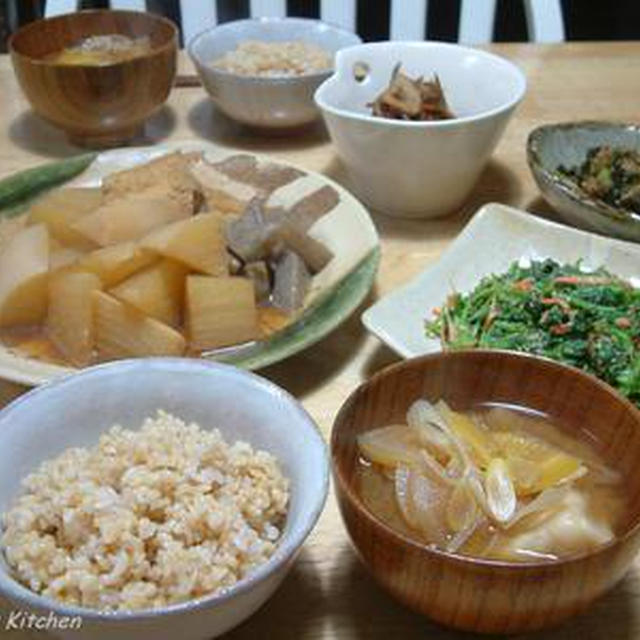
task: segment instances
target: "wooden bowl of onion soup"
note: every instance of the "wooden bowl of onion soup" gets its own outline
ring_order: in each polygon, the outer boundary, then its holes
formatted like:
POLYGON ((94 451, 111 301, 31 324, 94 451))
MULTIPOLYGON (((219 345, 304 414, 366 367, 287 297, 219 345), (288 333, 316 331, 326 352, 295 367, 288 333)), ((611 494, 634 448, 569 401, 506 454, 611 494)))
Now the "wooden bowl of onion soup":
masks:
POLYGON ((336 491, 343 519, 358 554, 376 581, 400 602, 442 624, 462 630, 492 633, 519 633, 550 627, 581 611, 616 584, 628 570, 640 545, 640 411, 606 384, 585 373, 549 360, 513 352, 475 350, 439 353, 408 360, 383 370, 354 391, 338 413, 331 436, 331 452, 336 491))
POLYGON ((165 102, 171 89, 175 75, 178 34, 176 26, 169 20, 150 13, 127 11, 92 10, 72 13, 30 23, 18 30, 9 40, 9 48, 15 72, 21 87, 35 112, 44 119, 64 130, 74 144, 90 147, 116 146, 126 142, 140 131, 145 120, 165 102))

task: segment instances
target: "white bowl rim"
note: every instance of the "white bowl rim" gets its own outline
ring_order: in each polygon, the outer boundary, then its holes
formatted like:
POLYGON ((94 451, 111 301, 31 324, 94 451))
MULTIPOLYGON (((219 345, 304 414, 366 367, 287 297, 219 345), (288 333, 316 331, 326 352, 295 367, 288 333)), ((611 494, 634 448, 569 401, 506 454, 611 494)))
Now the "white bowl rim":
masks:
POLYGON ((242 75, 211 66, 201 59, 195 52, 195 48, 198 42, 208 35, 218 31, 229 29, 234 25, 243 24, 255 24, 259 23, 280 24, 320 25, 325 27, 329 30, 350 37, 360 42, 345 48, 362 45, 362 39, 354 32, 318 19, 299 17, 283 17, 263 16, 229 21, 205 28, 190 39, 186 47, 187 53, 197 67, 206 66, 208 71, 221 77, 232 78, 240 82, 250 83, 258 81, 279 84, 291 83, 298 80, 315 79, 321 80, 328 77, 333 73, 333 69, 311 72, 290 76, 272 76, 242 75))
POLYGON ((328 447, 319 428, 309 414, 291 394, 271 381, 253 373, 224 363, 174 357, 151 357, 142 359, 127 359, 100 364, 45 383, 26 392, 0 410, 1 419, 21 405, 29 401, 34 395, 56 393, 59 389, 75 384, 78 378, 92 377, 110 369, 121 369, 120 375, 125 375, 133 370, 154 367, 179 373, 189 368, 227 375, 234 374, 244 378, 252 384, 292 407, 315 439, 313 444, 320 447, 324 464, 321 490, 305 524, 297 534, 282 538, 272 555, 247 576, 220 594, 207 596, 152 609, 117 611, 104 611, 73 605, 68 605, 33 592, 15 579, 9 571, 0 570, 6 584, 0 581, 0 593, 24 604, 53 612, 62 616, 78 616, 87 620, 104 622, 113 621, 121 622, 145 620, 214 607, 252 589, 256 583, 261 582, 286 565, 296 554, 314 527, 322 512, 328 495, 330 467, 328 447))
POLYGON ((322 95, 326 89, 336 78, 335 72, 317 88, 314 94, 314 101, 321 110, 346 119, 371 123, 375 125, 402 128, 422 128, 426 129, 435 128, 454 128, 458 125, 486 120, 510 110, 521 102, 526 92, 527 86, 527 80, 523 71, 515 64, 506 58, 484 50, 443 41, 430 40, 428 41, 388 41, 364 43, 347 47, 336 52, 336 68, 340 63, 340 59, 344 53, 361 48, 373 49, 378 48, 401 48, 407 45, 414 47, 421 47, 427 49, 440 48, 470 53, 497 62, 514 75, 518 83, 515 96, 508 101, 497 107, 473 115, 458 117, 449 120, 427 121, 413 121, 390 119, 356 112, 351 110, 335 107, 329 104, 322 95))

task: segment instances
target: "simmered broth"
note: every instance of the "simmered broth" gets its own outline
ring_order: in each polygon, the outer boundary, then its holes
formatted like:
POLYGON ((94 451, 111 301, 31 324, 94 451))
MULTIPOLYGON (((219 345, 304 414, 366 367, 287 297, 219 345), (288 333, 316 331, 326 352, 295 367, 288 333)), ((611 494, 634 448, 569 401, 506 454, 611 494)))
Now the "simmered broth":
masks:
POLYGON ((433 405, 421 399, 409 409, 406 425, 394 425, 362 434, 359 439, 361 456, 357 470, 359 491, 366 506, 383 521, 406 536, 440 549, 481 558, 518 562, 550 561, 588 551, 612 540, 618 532, 625 514, 625 502, 620 475, 606 465, 590 442, 588 434, 570 435, 547 417, 511 407, 484 405, 469 413, 455 413, 443 401, 433 405))

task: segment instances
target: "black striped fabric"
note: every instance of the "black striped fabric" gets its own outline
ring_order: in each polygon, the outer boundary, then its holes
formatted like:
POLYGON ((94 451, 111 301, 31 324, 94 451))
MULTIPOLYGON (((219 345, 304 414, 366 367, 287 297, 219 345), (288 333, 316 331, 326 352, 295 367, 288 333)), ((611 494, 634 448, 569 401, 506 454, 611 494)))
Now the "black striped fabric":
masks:
MULTIPOLYGON (((640 39, 640 0, 618 0, 606 3, 581 0, 562 0, 562 4, 567 40, 629 40, 640 39)), ((357 0, 357 31, 365 41, 387 40, 389 36, 390 6, 391 0, 357 0)), ((456 42, 460 15, 461 0, 429 0, 427 21, 426 38, 456 42)), ((523 3, 515 0, 497 0, 493 39, 497 41, 526 41, 527 35, 523 3)), ((21 24, 40 18, 43 14, 44 0, 0 0, 0 22, 6 34, 21 24)), ((249 0, 216 0, 219 20, 223 22, 249 17, 249 0)), ((320 0, 287 0, 287 15, 314 18, 318 18, 320 13, 320 0)), ((179 0, 146 0, 148 10, 162 14, 180 24, 180 9, 179 0)), ((102 8, 108 6, 108 0, 81 0, 82 8, 102 8)), ((212 0, 196 0, 203 3, 212 0)), ((2 37, 0 48, 5 44, 2 37)))

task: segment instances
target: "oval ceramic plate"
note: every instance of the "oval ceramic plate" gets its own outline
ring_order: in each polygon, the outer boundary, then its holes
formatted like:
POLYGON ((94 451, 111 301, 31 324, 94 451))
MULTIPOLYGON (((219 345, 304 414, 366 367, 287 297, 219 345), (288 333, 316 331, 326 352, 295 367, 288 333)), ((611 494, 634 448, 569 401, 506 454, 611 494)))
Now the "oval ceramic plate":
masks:
POLYGON ((640 242, 640 215, 610 205, 603 201, 590 197, 569 179, 559 174, 557 170, 560 164, 568 168, 582 165, 590 148, 603 145, 640 151, 640 128, 636 125, 585 121, 545 125, 537 128, 530 133, 527 143, 527 157, 530 168, 541 191, 548 201, 569 224, 614 237, 640 242))
MULTIPOLYGON (((105 175, 146 162, 172 151, 203 151, 206 159, 212 162, 222 162, 234 156, 241 157, 257 171, 287 169, 291 175, 288 183, 272 191, 268 200, 283 207, 293 207, 303 200, 310 202, 319 191, 330 194, 333 205, 312 226, 308 233, 329 247, 335 256, 328 266, 314 277, 303 310, 294 322, 264 340, 245 344, 214 352, 203 357, 249 369, 257 369, 284 359, 315 343, 343 322, 362 302, 373 284, 380 256, 378 235, 367 211, 348 191, 324 176, 282 162, 197 142, 184 142, 151 147, 117 149, 94 155, 90 154, 31 169, 0 181, 0 216, 18 216, 40 192, 73 179, 68 185, 89 187, 98 186, 105 175)), ((39 384, 74 371, 74 369, 28 358, 0 344, 0 377, 25 384, 39 384)))

